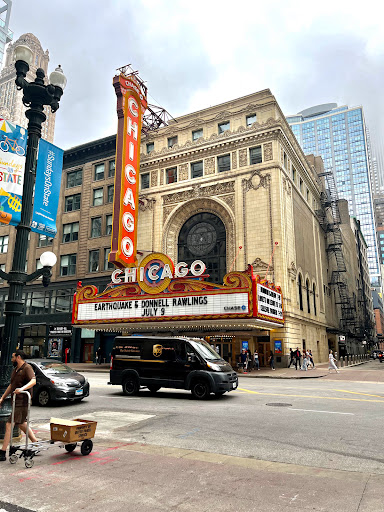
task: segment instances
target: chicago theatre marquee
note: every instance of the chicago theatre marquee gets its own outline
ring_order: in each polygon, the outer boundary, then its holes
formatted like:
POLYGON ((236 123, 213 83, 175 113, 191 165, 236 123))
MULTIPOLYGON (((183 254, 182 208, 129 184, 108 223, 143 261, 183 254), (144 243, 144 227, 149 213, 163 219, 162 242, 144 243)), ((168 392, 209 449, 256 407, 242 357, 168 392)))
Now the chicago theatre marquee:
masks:
POLYGON ((324 236, 315 213, 320 204, 319 173, 321 164, 318 158, 306 159, 274 97, 268 89, 260 92, 177 118, 164 127, 137 138, 137 125, 141 98, 126 102, 125 126, 117 138, 115 192, 110 262, 114 263, 111 281, 106 288, 97 286, 97 279, 92 283, 89 276, 77 290, 74 301, 73 326, 97 330, 101 345, 116 333, 203 336, 234 364, 243 346, 259 350, 262 364, 266 364, 270 350, 275 352, 277 365, 286 363, 290 348, 310 348, 317 361, 326 360, 330 335, 327 331, 326 311, 333 310, 325 287, 328 282, 324 236), (140 143, 140 162, 136 156, 139 151, 135 145, 140 143))

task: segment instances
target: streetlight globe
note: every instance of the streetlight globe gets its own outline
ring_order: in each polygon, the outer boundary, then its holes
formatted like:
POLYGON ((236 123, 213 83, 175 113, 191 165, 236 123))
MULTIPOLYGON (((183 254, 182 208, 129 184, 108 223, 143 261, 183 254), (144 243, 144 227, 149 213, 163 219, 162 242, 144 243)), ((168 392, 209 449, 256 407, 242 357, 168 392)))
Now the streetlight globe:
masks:
POLYGON ((49 80, 51 85, 57 86, 64 90, 65 86, 66 86, 67 80, 61 67, 61 65, 59 65, 50 75, 49 80))
POLYGON ((20 60, 26 62, 29 66, 32 65, 33 59, 33 53, 31 49, 28 46, 24 45, 17 45, 14 50, 14 54, 15 60, 16 62, 20 60))
POLYGON ((51 267, 51 268, 55 265, 57 261, 57 257, 56 256, 53 252, 49 251, 45 251, 47 252, 42 253, 40 257, 40 261, 43 267, 51 267))

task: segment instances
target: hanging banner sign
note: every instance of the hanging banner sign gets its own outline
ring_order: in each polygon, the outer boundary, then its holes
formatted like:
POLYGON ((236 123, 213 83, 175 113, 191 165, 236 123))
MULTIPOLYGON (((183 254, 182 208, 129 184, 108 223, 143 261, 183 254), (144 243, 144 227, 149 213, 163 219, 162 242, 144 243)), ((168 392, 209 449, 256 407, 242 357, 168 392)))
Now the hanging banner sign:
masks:
POLYGON ((23 186, 24 180, 25 160, 27 137, 27 130, 6 120, 0 118, 0 223, 12 225, 16 226, 20 223, 21 217, 23 186))
POLYGON ((37 165, 33 215, 32 217, 31 230, 49 237, 54 238, 57 232, 56 221, 60 193, 62 169, 63 165, 63 150, 46 141, 41 139, 39 143, 39 148, 37 165))
POLYGON ((137 266, 137 259, 136 255, 137 247, 138 195, 140 152, 141 131, 143 115, 147 107, 146 88, 134 75, 126 76, 122 74, 119 76, 115 76, 113 82, 117 98, 118 129, 117 134, 115 180, 111 252, 108 260, 120 268, 137 266))

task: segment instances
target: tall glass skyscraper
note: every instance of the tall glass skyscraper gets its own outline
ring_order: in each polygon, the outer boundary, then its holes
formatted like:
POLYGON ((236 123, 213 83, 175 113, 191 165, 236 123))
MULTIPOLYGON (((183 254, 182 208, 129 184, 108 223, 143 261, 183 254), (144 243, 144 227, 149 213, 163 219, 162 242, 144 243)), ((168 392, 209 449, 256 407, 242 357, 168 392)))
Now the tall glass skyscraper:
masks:
POLYGON ((0 70, 3 60, 5 45, 13 39, 13 34, 9 27, 9 22, 12 4, 12 0, 0 0, 0 70))
POLYGON ((380 286, 380 276, 372 194, 370 174, 370 166, 365 123, 362 107, 349 108, 345 106, 340 107, 332 103, 313 107, 286 118, 292 129, 305 154, 314 154, 323 158, 325 171, 332 171, 334 175, 339 197, 348 200, 350 215, 360 220, 362 231, 368 246, 368 260, 371 280, 371 284, 376 287, 380 286))

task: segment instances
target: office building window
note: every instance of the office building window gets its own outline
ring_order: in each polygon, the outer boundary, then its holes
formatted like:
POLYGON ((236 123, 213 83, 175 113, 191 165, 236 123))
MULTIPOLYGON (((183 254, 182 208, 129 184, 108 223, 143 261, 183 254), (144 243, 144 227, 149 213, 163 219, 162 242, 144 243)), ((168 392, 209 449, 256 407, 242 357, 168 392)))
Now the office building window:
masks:
POLYGON ((89 253, 89 272, 95 272, 99 271, 99 250, 91 250, 89 253))
POLYGON ((48 237, 45 235, 39 234, 38 243, 38 247, 44 247, 49 246, 53 244, 53 238, 48 237))
POLYGON ((113 218, 112 214, 110 214, 106 216, 106 235, 111 235, 112 233, 112 224, 113 218))
POLYGON ((150 185, 149 177, 149 173, 146 173, 141 175, 141 189, 148 189, 150 185))
POLYGON ((109 166, 108 175, 109 179, 110 177, 114 177, 115 173, 115 160, 111 160, 113 161, 109 161, 109 166))
POLYGON ((294 167, 292 167, 292 178, 293 182, 296 182, 296 171, 294 167))
POLYGON ((262 150, 261 146, 256 146, 258 147, 250 148, 249 152, 250 156, 250 165, 261 163, 262 163, 262 150))
POLYGON ((203 129, 200 129, 192 131, 192 139, 193 141, 197 140, 202 137, 203 137, 203 129))
POLYGON ((154 142, 151 142, 146 144, 146 148, 147 154, 152 153, 150 152, 154 151, 154 142))
POLYGON ((307 304, 307 312, 309 313, 311 312, 310 305, 310 284, 308 279, 306 282, 306 286, 307 304))
POLYGON ((230 123, 228 120, 227 122, 223 122, 218 124, 218 132, 219 134, 224 133, 224 132, 229 130, 230 128, 230 123))
POLYGON ((299 178, 299 185, 300 191, 302 194, 303 190, 303 182, 302 178, 299 178))
POLYGON ((103 204, 103 188, 98 188, 100 189, 94 189, 93 192, 93 206, 99 206, 103 204))
POLYGON ((101 235, 101 217, 91 218, 91 238, 100 237, 101 235))
POLYGON ((68 212, 75 211, 80 209, 81 201, 81 194, 76 194, 71 196, 67 196, 65 199, 65 212, 68 212))
POLYGON ((257 117, 256 114, 252 114, 247 116, 246 117, 246 126, 250 126, 257 121, 257 117))
POLYGON ((110 248, 105 248, 104 251, 104 270, 112 270, 115 268, 113 263, 110 263, 108 260, 109 255, 110 251, 110 248))
POLYGON ((195 178, 202 177, 203 175, 203 161, 199 161, 197 162, 191 163, 191 178, 195 178))
POLYGON ((168 140, 168 148, 171 148, 178 143, 178 137, 176 136, 172 136, 174 137, 169 137, 168 140))
POLYGON ((0 236, 0 253, 7 253, 8 249, 9 240, 9 236, 7 235, 3 236, 0 236))
POLYGON ((166 182, 167 184, 176 183, 177 181, 177 167, 173 167, 173 168, 166 169, 166 182))
POLYGON ((313 285, 313 299, 314 313, 315 317, 317 314, 316 297, 316 288, 314 283, 313 285))
POLYGON ((68 172, 67 177, 67 188, 71 188, 82 184, 82 173, 83 175, 82 169, 79 169, 79 170, 68 172))
POLYGON ((69 242, 76 241, 78 240, 79 226, 79 222, 75 222, 73 223, 64 224, 63 227, 63 233, 62 242, 65 243, 69 242))
MULTIPOLYGON (((5 271, 5 264, 0 264, 0 268, 4 273, 5 271)), ((0 284, 4 283, 3 282, 3 280, 0 276, 0 284)))
POLYGON ((95 181, 98 181, 104 179, 104 163, 100 164, 95 165, 95 181))
POLYGON ((217 159, 218 168, 218 172, 228 171, 231 167, 230 156, 229 154, 227 155, 219 156, 217 159))
POLYGON ((60 275, 63 276, 68 276, 75 275, 76 273, 76 265, 77 255, 75 254, 68 254, 70 255, 61 256, 60 265, 60 275))
POLYGON ((302 278, 300 273, 298 276, 298 292, 299 304, 300 310, 303 310, 303 304, 302 287, 302 278))
POLYGON ((113 202, 114 194, 114 185, 111 185, 107 187, 107 203, 111 203, 113 202))

